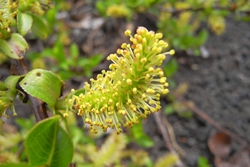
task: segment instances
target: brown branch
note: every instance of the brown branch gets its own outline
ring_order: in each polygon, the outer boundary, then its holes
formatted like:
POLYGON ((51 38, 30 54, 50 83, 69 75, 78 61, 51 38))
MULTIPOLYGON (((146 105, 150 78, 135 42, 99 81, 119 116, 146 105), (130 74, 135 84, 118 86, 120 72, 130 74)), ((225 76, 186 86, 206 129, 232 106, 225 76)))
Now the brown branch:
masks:
MULTIPOLYGON (((35 116, 37 122, 38 122, 47 118, 48 118, 47 112, 46 110, 45 103, 41 100, 34 97, 30 95, 28 95, 28 97, 30 101, 31 105, 33 109, 33 112, 35 116)), ((11 69, 14 74, 19 75, 20 75, 28 73, 28 68, 24 60, 24 59, 17 60, 15 59, 11 59, 11 69)), ((19 150, 17 155, 20 156, 21 153, 23 149, 23 145, 22 143, 20 150, 19 150)), ((74 167, 73 163, 71 163, 67 166, 70 167, 74 167)))
MULTIPOLYGON (((45 107, 45 103, 43 101, 36 98, 30 95, 28 95, 28 97, 31 103, 32 109, 33 107, 33 112, 35 116, 37 122, 38 122, 44 119, 48 118, 47 112, 45 107)), ((16 75, 20 75, 28 73, 28 68, 24 60, 25 59, 16 60, 18 59, 11 59, 11 68, 12 72, 16 75)))

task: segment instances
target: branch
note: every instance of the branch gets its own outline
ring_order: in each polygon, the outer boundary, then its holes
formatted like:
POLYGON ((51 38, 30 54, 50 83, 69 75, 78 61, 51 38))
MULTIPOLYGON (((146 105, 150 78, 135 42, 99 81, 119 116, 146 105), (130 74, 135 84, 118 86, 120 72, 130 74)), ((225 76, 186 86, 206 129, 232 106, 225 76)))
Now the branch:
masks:
MULTIPOLYGON (((47 112, 45 107, 45 103, 43 101, 36 98, 32 96, 28 95, 28 97, 31 103, 32 109, 33 107, 33 112, 35 116, 37 122, 38 122, 44 119, 48 118, 47 112)), ((25 59, 16 60, 18 59, 11 59, 11 68, 12 72, 16 75, 20 75, 28 73, 28 68, 24 60, 25 59)))

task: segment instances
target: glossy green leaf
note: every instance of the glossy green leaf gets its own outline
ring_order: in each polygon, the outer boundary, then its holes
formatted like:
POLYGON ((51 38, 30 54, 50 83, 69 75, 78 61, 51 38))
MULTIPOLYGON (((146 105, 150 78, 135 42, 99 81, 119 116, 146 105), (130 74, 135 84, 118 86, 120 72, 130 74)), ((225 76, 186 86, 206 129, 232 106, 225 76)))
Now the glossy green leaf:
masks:
POLYGON ((32 15, 33 21, 32 27, 31 28, 33 33, 38 36, 38 37, 43 39, 47 38, 48 34, 48 27, 45 21, 42 17, 37 17, 39 16, 32 15))
POLYGON ((57 115, 56 117, 50 118, 42 121, 35 125, 35 126, 30 132, 27 136, 27 138, 25 142, 25 147, 27 150, 28 157, 29 161, 29 164, 33 166, 43 166, 45 165, 51 167, 68 167, 72 159, 73 155, 73 145, 69 136, 62 128, 59 124, 59 118, 57 115))
POLYGON ((20 85, 25 92, 45 102, 53 109, 57 100, 60 96, 61 95, 61 91, 63 84, 63 82, 58 76, 51 72, 46 70, 38 69, 36 69, 31 71, 21 80, 20 85))
POLYGON ((11 39, 7 40, 0 39, 0 51, 4 53, 6 55, 12 58, 17 59, 22 59, 24 54, 28 48, 28 44, 24 38, 19 34, 17 33, 13 33, 10 38, 11 39))
POLYGON ((17 18, 17 24, 18 32, 23 36, 25 36, 31 28, 33 20, 32 18, 29 14, 23 13, 20 11, 18 11, 17 18))
POLYGON ((1 167, 32 167, 26 163, 6 163, 4 164, 0 164, 1 167))

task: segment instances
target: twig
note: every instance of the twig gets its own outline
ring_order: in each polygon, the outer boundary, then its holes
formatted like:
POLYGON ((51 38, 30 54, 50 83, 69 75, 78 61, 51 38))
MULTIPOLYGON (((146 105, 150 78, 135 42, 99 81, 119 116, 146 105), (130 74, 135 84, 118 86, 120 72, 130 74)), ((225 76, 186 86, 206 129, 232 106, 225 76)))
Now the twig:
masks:
POLYGON ((170 123, 168 122, 167 117, 162 117, 162 121, 165 126, 167 127, 168 131, 172 144, 175 149, 182 157, 185 156, 185 153, 183 149, 177 144, 174 131, 170 123))
POLYGON ((176 153, 176 152, 171 142, 168 134, 164 126, 163 126, 160 116, 161 118, 160 113, 162 112, 157 112, 153 114, 156 121, 157 125, 161 132, 164 140, 165 141, 167 146, 170 151, 170 152, 175 153, 176 153))
POLYGON ((16 155, 19 160, 24 149, 24 144, 23 141, 18 149, 18 150, 16 154, 16 155))
MULTIPOLYGON (((36 120, 38 122, 44 119, 48 118, 48 117, 45 106, 44 102, 30 95, 28 95, 28 97, 31 103, 36 120)), ((11 64, 12 64, 11 69, 15 75, 20 75, 28 73, 28 68, 24 60, 25 59, 16 60, 18 59, 11 59, 11 64)))
MULTIPOLYGON (((93 41, 95 40, 93 40, 95 36, 98 32, 102 26, 103 24, 103 23, 100 25, 90 33, 87 40, 87 45, 86 43, 87 47, 84 48, 88 48, 87 53, 87 54, 91 54, 93 50, 93 41)), ((85 50, 86 52, 86 49, 85 50)))
MULTIPOLYGON (((48 118, 47 112, 46 110, 45 103, 41 100, 34 97, 30 95, 28 95, 28 97, 31 103, 31 105, 33 109, 34 114, 37 122, 41 121, 47 118, 48 118)), ((11 65, 12 63, 11 69, 14 74, 19 75, 25 74, 28 73, 28 68, 24 60, 24 59, 17 60, 15 59, 11 59, 11 65)), ((18 155, 19 157, 23 149, 23 143, 18 151, 17 157, 18 155)), ((68 167, 74 167, 73 163, 70 163, 68 167)))
MULTIPOLYGON (((177 153, 172 144, 168 134, 167 131, 163 125, 160 114, 162 112, 158 111, 160 112, 157 112, 153 114, 156 121, 156 123, 162 134, 164 140, 166 144, 168 149, 169 149, 172 154, 177 154, 177 153)), ((177 163, 177 166, 180 167, 184 167, 184 166, 183 162, 179 159, 177 163)))

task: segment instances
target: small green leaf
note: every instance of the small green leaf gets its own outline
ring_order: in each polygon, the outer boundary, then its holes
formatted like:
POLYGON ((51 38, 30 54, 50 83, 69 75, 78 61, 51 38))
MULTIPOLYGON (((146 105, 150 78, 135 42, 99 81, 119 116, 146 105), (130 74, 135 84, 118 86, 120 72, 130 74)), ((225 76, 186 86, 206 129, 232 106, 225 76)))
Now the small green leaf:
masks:
POLYGON ((207 158, 202 156, 201 155, 198 159, 198 167, 211 167, 208 162, 207 158))
POLYGON ((148 148, 152 147, 154 144, 153 140, 148 136, 145 134, 141 135, 140 137, 136 138, 135 137, 135 142, 139 145, 143 147, 148 148))
POLYGON ((204 44, 208 37, 208 32, 206 30, 202 30, 199 34, 196 39, 197 41, 196 42, 199 47, 201 45, 204 44))
POLYGON ((43 39, 47 38, 48 34, 48 27, 45 21, 42 17, 37 17, 39 16, 32 15, 33 21, 32 27, 31 28, 33 33, 39 37, 43 39))
POLYGON ((5 83, 8 89, 10 89, 12 91, 16 91, 16 86, 18 82, 20 79, 21 78, 24 76, 14 76, 12 75, 8 77, 5 81, 5 83))
POLYGON ((74 59, 78 58, 79 56, 79 49, 77 45, 76 44, 72 44, 71 46, 70 44, 70 56, 74 59))
POLYGON ((176 59, 172 58, 166 65, 164 68, 164 72, 167 78, 168 77, 172 77, 174 74, 178 69, 178 63, 176 59))
POLYGON ((189 110, 185 110, 187 111, 177 111, 177 112, 179 116, 184 118, 187 119, 191 119, 193 115, 193 112, 189 110))
POLYGON ((28 48, 28 44, 24 38, 19 34, 17 33, 13 33, 10 38, 11 39, 7 40, 0 39, 0 51, 1 51, 6 55, 12 58, 17 59, 22 59, 24 54, 28 48))
POLYGON ((175 113, 175 111, 173 105, 169 105, 171 104, 167 105, 168 106, 164 107, 164 113, 168 115, 175 113))
POLYGON ((61 90, 63 85, 63 81, 57 76, 53 73, 49 71, 40 69, 37 69, 30 71, 23 79, 20 83, 20 85, 25 92, 45 102, 53 109, 57 100, 60 96, 61 94, 61 90))
POLYGON ((73 145, 69 136, 63 129, 59 124, 59 117, 57 116, 42 121, 35 125, 35 126, 29 133, 25 142, 25 148, 26 146, 29 162, 29 164, 33 166, 39 166, 46 165, 50 167, 67 167, 70 163, 72 159, 73 155, 73 145))
POLYGON ((29 14, 23 13, 20 11, 18 11, 17 18, 17 24, 18 32, 23 36, 25 36, 31 28, 33 20, 32 18, 29 14))
POLYGON ((133 126, 131 129, 131 131, 133 136, 133 140, 139 145, 146 148, 152 147, 154 144, 153 140, 148 136, 144 133, 143 128, 142 122, 139 123, 134 125, 133 126))
POLYGON ((22 130, 26 131, 31 129, 34 125, 34 118, 32 117, 28 118, 30 119, 24 118, 19 118, 21 117, 15 119, 15 123, 21 127, 21 131, 24 131, 22 130))

